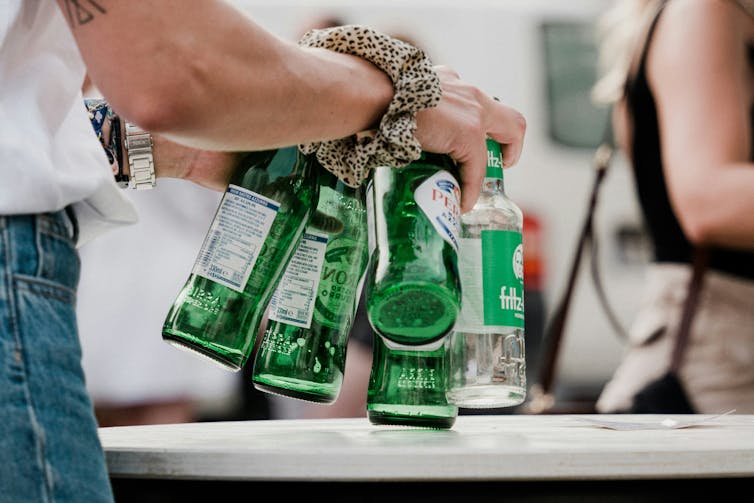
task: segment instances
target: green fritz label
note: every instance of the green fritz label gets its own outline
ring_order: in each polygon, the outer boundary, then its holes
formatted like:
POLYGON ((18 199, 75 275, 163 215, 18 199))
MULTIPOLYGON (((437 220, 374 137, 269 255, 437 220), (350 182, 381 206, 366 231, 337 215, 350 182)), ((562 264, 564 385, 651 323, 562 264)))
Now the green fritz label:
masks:
POLYGON ((500 326, 524 328, 524 297, 522 236, 520 232, 500 230, 483 230, 480 239, 461 238, 459 269, 462 285, 462 312, 455 329, 459 331, 478 333, 488 332, 487 326, 500 326))
POLYGON ((484 309, 484 325, 524 327, 524 298, 523 257, 522 236, 519 232, 494 230, 484 230, 482 234, 482 266, 484 309))
POLYGON ((487 147, 487 164, 486 177, 489 178, 503 179, 503 159, 501 145, 497 142, 488 138, 486 141, 487 147))

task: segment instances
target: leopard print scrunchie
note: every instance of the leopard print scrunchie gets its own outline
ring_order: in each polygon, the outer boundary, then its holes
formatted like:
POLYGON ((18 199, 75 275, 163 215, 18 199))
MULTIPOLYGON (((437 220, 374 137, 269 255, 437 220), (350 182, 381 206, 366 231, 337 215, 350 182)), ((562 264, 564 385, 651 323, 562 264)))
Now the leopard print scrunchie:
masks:
POLYGON ((421 146, 414 136, 416 128, 415 112, 437 106, 441 97, 440 81, 429 60, 423 51, 405 42, 360 25, 347 25, 330 28, 308 31, 299 42, 301 46, 324 48, 338 52, 359 56, 371 62, 388 74, 394 85, 394 97, 374 134, 357 135, 336 140, 299 145, 300 150, 307 155, 316 152, 318 161, 347 185, 357 187, 365 180, 373 167, 383 165, 401 167, 419 158, 421 153, 421 146))

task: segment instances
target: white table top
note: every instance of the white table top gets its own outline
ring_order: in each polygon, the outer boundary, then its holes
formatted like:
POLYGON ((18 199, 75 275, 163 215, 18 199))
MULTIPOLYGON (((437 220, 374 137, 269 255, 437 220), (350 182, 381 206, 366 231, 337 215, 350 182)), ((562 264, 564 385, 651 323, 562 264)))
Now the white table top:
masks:
POLYGON ((710 416, 639 416, 502 415, 498 416, 460 416, 451 430, 438 430, 370 425, 367 419, 281 420, 138 426, 101 428, 100 433, 111 477, 295 481, 369 481, 594 480, 707 477, 754 477, 754 415, 726 415, 694 427, 679 429, 656 428, 631 431, 617 431, 590 425, 578 418, 606 420, 649 422, 668 417, 679 420, 698 419, 710 416))

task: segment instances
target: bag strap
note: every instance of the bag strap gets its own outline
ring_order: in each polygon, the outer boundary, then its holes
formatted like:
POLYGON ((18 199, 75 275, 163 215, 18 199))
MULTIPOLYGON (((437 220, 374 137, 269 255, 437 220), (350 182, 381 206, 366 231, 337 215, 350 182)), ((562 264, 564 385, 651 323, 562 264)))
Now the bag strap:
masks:
MULTIPOLYGON (((594 233, 593 222, 599 189, 604 179, 615 149, 610 137, 606 137, 595 153, 594 158, 595 175, 586 216, 581 230, 572 262, 566 287, 548 326, 545 332, 543 350, 543 363, 539 373, 539 380, 532 387, 527 408, 529 413, 541 413, 551 408, 555 403, 554 392, 555 371, 574 290, 585 248, 590 241, 594 244, 594 233)), ((700 293, 703 287, 703 278, 709 262, 710 249, 704 247, 696 247, 693 252, 692 271, 686 296, 684 300, 678 332, 673 350, 671 354, 670 370, 676 372, 680 369, 684 353, 690 339, 691 325, 699 300, 700 293)), ((596 269, 596 246, 592 246, 592 273, 600 300, 615 328, 622 331, 622 327, 610 309, 596 269)))
MULTIPOLYGON (((608 117, 602 140, 593 157, 593 162, 595 173, 586 215, 577 241, 575 253, 572 259, 566 287, 545 331, 543 339, 543 354, 538 381, 531 388, 529 393, 530 397, 527 407, 531 413, 540 413, 550 408, 554 403, 553 388, 558 357, 571 303, 572 297, 586 245, 592 240, 594 235, 593 224, 593 217, 597 203, 599 190, 615 152, 615 148, 611 122, 608 117)), ((601 284, 596 278, 595 283, 599 285, 598 293, 602 294, 601 284)))
POLYGON ((596 203, 598 186, 606 176, 609 165, 616 149, 612 128, 608 123, 609 129, 606 133, 602 143, 596 152, 594 162, 599 180, 595 180, 589 208, 591 214, 587 217, 591 220, 587 229, 588 235, 584 238, 590 244, 590 269, 593 285, 599 301, 608 320, 617 334, 624 340, 628 339, 627 332, 619 320, 619 318, 612 308, 609 301, 602 281, 600 268, 598 236, 594 229, 593 214, 596 210, 596 203))
MULTIPOLYGON (((592 278, 600 301, 608 316, 608 320, 621 335, 626 334, 609 305, 598 273, 597 244, 593 228, 593 217, 597 201, 598 193, 616 149, 611 118, 609 113, 602 140, 593 157, 595 175, 586 215, 576 246, 576 250, 571 265, 566 287, 545 331, 543 339, 543 353, 538 382, 533 385, 529 392, 530 399, 527 405, 529 413, 541 413, 551 408, 555 402, 554 391, 555 371, 575 285, 579 271, 585 246, 591 242, 592 266, 592 278)), ((648 52, 649 39, 667 1, 662 1, 658 5, 644 35, 645 41, 637 52, 632 60, 624 89, 627 93, 648 52)))
POLYGON ((670 367, 670 371, 677 372, 681 366, 684 352, 690 338, 691 324, 698 304, 699 298, 703 285, 703 277, 709 261, 709 249, 705 247, 698 247, 694 250, 693 269, 684 303, 682 309, 681 320, 679 326, 675 344, 671 356, 670 367))

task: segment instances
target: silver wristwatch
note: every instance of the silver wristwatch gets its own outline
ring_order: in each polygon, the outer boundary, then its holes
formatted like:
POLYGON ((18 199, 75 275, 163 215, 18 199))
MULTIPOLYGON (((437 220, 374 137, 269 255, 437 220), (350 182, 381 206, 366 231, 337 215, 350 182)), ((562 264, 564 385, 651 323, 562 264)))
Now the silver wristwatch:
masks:
POLYGON ((150 189, 155 186, 156 180, 152 148, 152 138, 150 133, 145 131, 133 124, 125 122, 125 148, 128 154, 129 170, 129 186, 134 189, 150 189))

